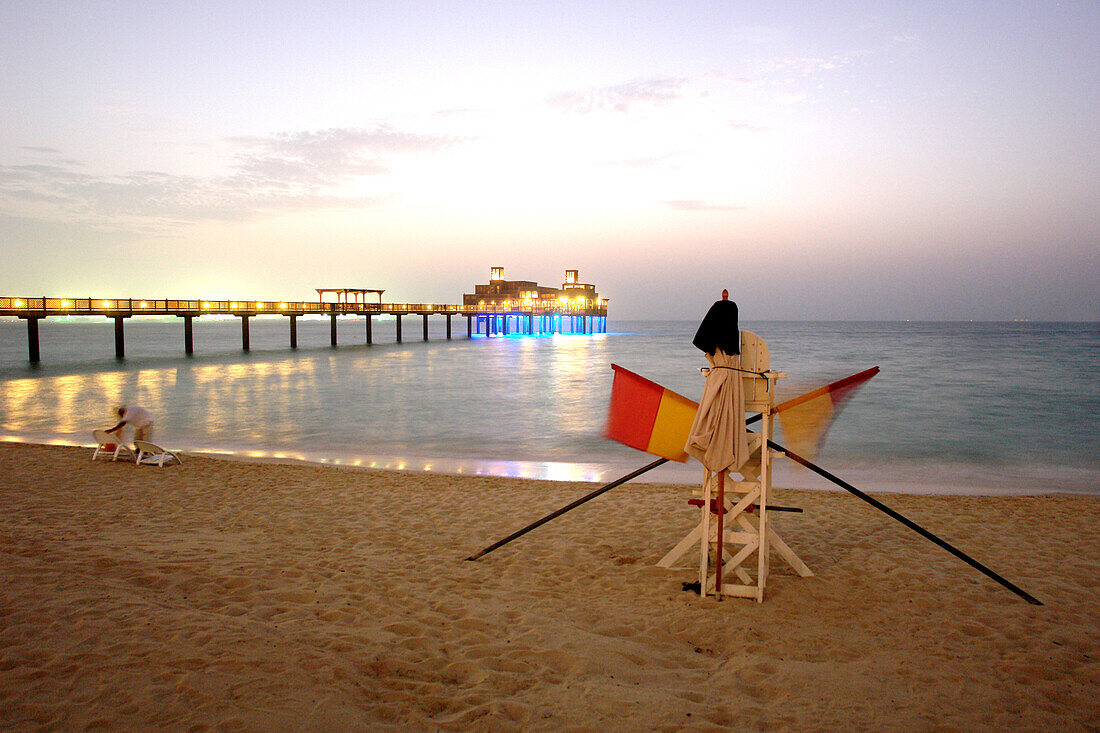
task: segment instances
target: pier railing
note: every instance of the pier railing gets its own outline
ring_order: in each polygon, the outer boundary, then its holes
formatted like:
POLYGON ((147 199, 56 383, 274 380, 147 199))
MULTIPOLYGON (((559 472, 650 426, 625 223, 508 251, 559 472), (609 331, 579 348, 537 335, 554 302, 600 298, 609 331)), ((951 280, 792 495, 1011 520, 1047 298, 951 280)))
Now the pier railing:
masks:
POLYGON ((16 297, 0 297, 0 315, 24 317, 59 316, 92 316, 183 315, 196 316, 222 314, 284 315, 373 313, 378 314, 522 314, 545 315, 560 314, 598 316, 606 316, 607 307, 599 303, 567 301, 473 305, 426 303, 355 303, 312 301, 281 301, 173 299, 16 297))

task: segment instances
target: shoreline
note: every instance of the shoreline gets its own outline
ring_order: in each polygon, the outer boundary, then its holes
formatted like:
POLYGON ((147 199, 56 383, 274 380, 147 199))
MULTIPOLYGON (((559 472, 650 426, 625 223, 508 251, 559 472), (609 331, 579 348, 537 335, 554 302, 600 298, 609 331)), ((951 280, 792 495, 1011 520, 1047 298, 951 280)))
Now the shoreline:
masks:
POLYGON ((5 582, 0 594, 0 728, 456 730, 621 730, 802 729, 903 730, 1088 729, 1100 721, 1100 500, 1086 496, 1006 497, 891 495, 889 504, 1033 594, 1046 605, 1034 607, 845 493, 778 489, 775 502, 800 506, 805 514, 775 516, 775 528, 816 574, 800 579, 774 557, 765 602, 703 599, 680 588, 696 571, 656 568, 655 563, 694 523, 687 486, 629 483, 473 563, 463 558, 591 489, 591 484, 231 461, 187 454, 181 466, 158 468, 90 460, 90 449, 0 442, 0 526, 5 582))
MULTIPOLYGON (((354 457, 350 454, 333 453, 329 455, 270 449, 225 449, 210 447, 175 447, 175 443, 169 442, 162 445, 182 454, 234 461, 420 473, 453 476, 478 476, 541 481, 588 483, 594 488, 640 468, 653 460, 653 456, 638 452, 636 463, 615 462, 554 462, 548 461, 416 456, 378 456, 354 457)), ((1100 497, 1097 489, 1066 487, 1041 490, 1028 488, 1015 489, 991 488, 986 484, 993 482, 949 484, 939 482, 932 485, 909 478, 870 487, 865 473, 848 471, 840 476, 867 493, 887 495, 1020 497, 1029 496, 1073 496, 1100 497)), ((806 470, 782 460, 777 462, 776 488, 780 490, 802 490, 841 493, 845 491, 806 470)), ((687 464, 666 464, 647 477, 634 480, 632 484, 650 484, 684 486, 696 486, 698 464, 690 460, 687 464)), ((0 444, 47 445, 81 448, 94 448, 95 443, 64 435, 50 436, 35 434, 1 433, 0 444)), ((1063 468, 1078 486, 1091 486, 1089 479, 1076 476, 1088 470, 1063 468)), ((1016 479, 1031 486, 1038 484, 1021 478, 1016 479)))

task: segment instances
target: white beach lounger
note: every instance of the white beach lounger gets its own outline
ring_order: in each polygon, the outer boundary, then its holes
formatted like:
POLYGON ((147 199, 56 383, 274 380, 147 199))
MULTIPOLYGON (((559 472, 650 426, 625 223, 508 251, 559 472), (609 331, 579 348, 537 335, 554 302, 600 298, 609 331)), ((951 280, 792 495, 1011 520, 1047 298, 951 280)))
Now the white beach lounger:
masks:
POLYGON ((138 440, 135 440, 135 446, 138 450, 136 464, 154 465, 161 467, 174 463, 182 463, 181 458, 175 453, 150 442, 138 440))
POLYGON ((92 460, 96 460, 101 456, 105 459, 109 459, 113 461, 124 460, 135 460, 134 452, 115 435, 100 429, 91 431, 93 436, 97 443, 97 447, 93 453, 92 460))

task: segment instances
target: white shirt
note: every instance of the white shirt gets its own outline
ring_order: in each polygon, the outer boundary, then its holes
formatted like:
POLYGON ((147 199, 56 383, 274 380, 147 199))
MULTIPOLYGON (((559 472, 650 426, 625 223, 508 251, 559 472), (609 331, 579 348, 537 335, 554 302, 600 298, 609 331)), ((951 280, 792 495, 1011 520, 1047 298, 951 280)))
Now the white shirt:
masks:
POLYGON ((154 422, 151 413, 147 410, 139 406, 127 406, 120 417, 126 424, 135 429, 142 428, 150 425, 154 422))

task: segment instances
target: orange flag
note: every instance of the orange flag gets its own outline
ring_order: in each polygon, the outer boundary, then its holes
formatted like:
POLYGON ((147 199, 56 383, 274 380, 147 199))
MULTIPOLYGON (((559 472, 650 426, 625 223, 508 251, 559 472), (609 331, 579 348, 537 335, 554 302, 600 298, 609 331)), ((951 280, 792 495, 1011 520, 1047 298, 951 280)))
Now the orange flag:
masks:
POLYGON ((812 461, 823 444, 827 433, 846 401, 856 390, 879 371, 879 367, 873 367, 782 403, 773 408, 773 412, 777 413, 784 436, 784 445, 793 452, 812 461))

